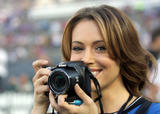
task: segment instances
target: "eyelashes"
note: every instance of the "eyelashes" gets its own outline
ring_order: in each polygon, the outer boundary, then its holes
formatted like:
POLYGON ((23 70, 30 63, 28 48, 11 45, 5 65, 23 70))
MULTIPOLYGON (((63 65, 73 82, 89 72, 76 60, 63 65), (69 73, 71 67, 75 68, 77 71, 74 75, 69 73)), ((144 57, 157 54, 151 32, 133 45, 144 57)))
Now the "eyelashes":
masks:
POLYGON ((105 51, 106 49, 106 47, 104 46, 100 46, 95 49, 98 51, 105 51))
POLYGON ((76 46, 71 49, 74 51, 82 51, 83 49, 83 48, 76 46))
MULTIPOLYGON (((104 46, 97 46, 96 48, 95 46, 95 51, 102 52, 100 51, 105 51, 106 49, 106 47, 104 46)), ((83 51, 84 49, 84 48, 77 46, 72 47, 72 50, 75 51, 83 51)))

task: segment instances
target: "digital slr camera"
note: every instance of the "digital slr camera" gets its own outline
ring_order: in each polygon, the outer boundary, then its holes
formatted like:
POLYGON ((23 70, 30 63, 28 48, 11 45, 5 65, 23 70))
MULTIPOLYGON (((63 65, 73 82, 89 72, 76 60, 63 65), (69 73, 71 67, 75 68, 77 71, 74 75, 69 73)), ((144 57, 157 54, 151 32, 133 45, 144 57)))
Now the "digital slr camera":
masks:
POLYGON ((77 83, 85 93, 89 96, 91 96, 91 90, 90 77, 92 74, 89 70, 87 66, 86 67, 82 61, 72 61, 70 62, 62 62, 57 65, 54 67, 50 67, 51 72, 49 76, 48 83, 49 87, 53 94, 58 95, 62 94, 66 94, 69 96, 66 99, 67 102, 73 102, 75 100, 80 99, 76 94, 74 90, 74 85, 77 83))

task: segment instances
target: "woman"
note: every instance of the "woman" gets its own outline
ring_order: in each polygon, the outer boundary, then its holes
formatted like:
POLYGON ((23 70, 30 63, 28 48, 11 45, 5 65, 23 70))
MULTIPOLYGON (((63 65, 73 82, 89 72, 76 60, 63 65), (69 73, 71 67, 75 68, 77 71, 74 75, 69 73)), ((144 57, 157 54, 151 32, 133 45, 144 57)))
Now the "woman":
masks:
MULTIPOLYGON (((110 6, 103 5, 98 7, 94 7, 84 8, 78 11, 68 22, 65 28, 63 36, 62 45, 62 49, 63 61, 83 61, 90 69, 92 73, 96 78, 100 84, 101 88, 102 96, 102 101, 104 113, 108 113, 115 114, 113 113, 123 114, 127 112, 130 114, 134 114, 142 103, 138 104, 142 100, 140 91, 147 79, 148 63, 150 59, 154 61, 153 57, 144 49, 141 46, 139 42, 139 38, 136 30, 129 18, 122 12, 110 6)), ((87 96, 83 90, 76 84, 75 87, 75 91, 79 97, 83 100, 83 104, 79 106, 69 104, 65 101, 66 95, 58 95, 58 101, 56 102, 52 93, 49 94, 49 99, 45 94, 45 92, 49 91, 48 85, 46 85, 50 71, 41 67, 45 65, 48 65, 48 61, 44 60, 38 60, 33 63, 33 67, 35 71, 35 75, 33 79, 34 87, 34 106, 31 114, 45 114, 47 110, 50 102, 52 107, 61 114, 96 114, 100 113, 99 105, 92 100, 97 97, 96 95, 95 88, 92 81, 91 83, 92 93, 92 97, 87 96)), ((152 103, 150 107, 160 107, 159 103, 152 103)), ((148 112, 155 113, 149 107, 148 112)), ((155 110, 160 112, 160 108, 158 108, 155 110)))

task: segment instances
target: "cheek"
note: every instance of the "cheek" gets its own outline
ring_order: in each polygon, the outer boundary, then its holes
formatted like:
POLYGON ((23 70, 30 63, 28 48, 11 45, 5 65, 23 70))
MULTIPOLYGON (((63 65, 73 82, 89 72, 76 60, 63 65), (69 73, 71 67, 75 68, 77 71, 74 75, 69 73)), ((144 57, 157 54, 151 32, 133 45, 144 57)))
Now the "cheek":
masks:
POLYGON ((120 73, 120 69, 119 65, 115 62, 113 62, 115 61, 111 62, 110 66, 111 70, 110 71, 113 76, 113 77, 117 77, 120 73))
POLYGON ((109 57, 105 55, 100 55, 102 56, 96 56, 95 59, 96 63, 100 65, 102 67, 106 68, 107 66, 107 68, 111 66, 112 62, 110 58, 109 57))
POLYGON ((80 61, 82 59, 80 55, 75 54, 71 54, 70 62, 71 61, 80 61))
POLYGON ((115 61, 110 58, 105 56, 106 57, 101 57, 101 58, 96 60, 99 65, 101 65, 101 67, 109 69, 113 69, 113 71, 116 70, 117 71, 118 70, 119 72, 120 67, 119 69, 119 64, 115 61))

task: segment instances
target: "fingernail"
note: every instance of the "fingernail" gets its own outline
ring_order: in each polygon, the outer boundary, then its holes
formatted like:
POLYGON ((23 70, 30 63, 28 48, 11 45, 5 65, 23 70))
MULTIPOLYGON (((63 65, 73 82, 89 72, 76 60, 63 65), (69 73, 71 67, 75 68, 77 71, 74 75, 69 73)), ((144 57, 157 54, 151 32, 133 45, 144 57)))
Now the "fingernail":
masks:
POLYGON ((79 87, 79 85, 77 84, 74 85, 77 87, 79 87))

